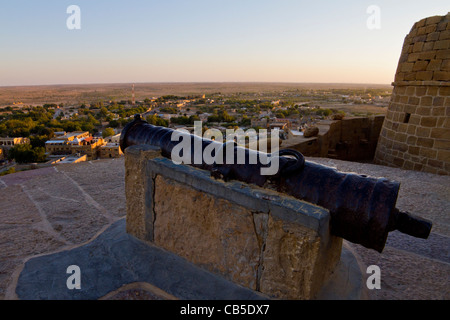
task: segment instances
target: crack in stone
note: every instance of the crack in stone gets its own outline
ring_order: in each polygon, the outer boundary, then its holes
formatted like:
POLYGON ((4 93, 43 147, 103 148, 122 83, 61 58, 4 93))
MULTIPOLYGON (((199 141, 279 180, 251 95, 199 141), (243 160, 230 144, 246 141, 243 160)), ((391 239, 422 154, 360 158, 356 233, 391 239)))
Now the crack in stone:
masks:
POLYGON ((157 175, 155 174, 156 175, 152 175, 152 194, 151 203, 152 223, 152 232, 150 241, 153 242, 154 242, 155 238, 155 228, 156 216, 155 203, 156 185, 156 181, 157 175))
POLYGON ((260 249, 259 258, 256 271, 256 283, 255 287, 256 291, 260 292, 260 285, 263 269, 264 255, 266 247, 266 242, 268 234, 268 218, 270 214, 270 210, 268 213, 256 212, 252 212, 252 218, 254 230, 258 240, 258 244, 260 249))

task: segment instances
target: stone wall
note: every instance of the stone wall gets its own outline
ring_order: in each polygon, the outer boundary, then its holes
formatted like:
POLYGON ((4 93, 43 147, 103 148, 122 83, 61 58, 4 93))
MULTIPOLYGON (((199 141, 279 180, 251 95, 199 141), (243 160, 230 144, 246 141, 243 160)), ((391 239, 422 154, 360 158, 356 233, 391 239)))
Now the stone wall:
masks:
POLYGON ((379 136, 384 120, 384 116, 373 116, 371 117, 351 117, 340 120, 329 120, 321 121, 318 125, 320 130, 318 136, 314 138, 304 139, 295 145, 282 144, 281 149, 285 148, 294 149, 299 151, 306 156, 317 157, 327 157, 342 160, 354 161, 367 160, 373 160, 378 141, 379 136))
POLYGON ((375 163, 412 170, 423 171, 438 174, 450 174, 450 13, 445 16, 436 16, 423 19, 415 24, 405 39, 395 78, 393 93, 384 124, 381 133, 375 157, 375 163))
POLYGON ((159 151, 147 146, 134 146, 126 149, 125 156, 126 165, 127 232, 140 239, 174 253, 199 266, 228 280, 266 295, 272 298, 289 299, 310 299, 316 296, 335 269, 340 259, 342 239, 329 234, 329 212, 322 208, 276 192, 235 181, 228 182, 212 179, 209 172, 183 165, 175 165, 168 159, 161 157, 159 151))

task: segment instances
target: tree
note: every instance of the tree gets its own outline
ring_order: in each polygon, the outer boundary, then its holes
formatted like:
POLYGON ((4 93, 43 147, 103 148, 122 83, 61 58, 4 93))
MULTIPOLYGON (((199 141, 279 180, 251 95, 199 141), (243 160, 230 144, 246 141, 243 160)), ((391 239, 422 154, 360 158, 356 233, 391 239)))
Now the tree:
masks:
POLYGON ((103 117, 106 117, 108 114, 108 109, 105 107, 101 107, 100 111, 100 115, 103 117))
POLYGON ((158 126, 162 126, 167 127, 168 125, 168 121, 160 117, 159 117, 155 114, 154 114, 146 117, 146 121, 150 124, 158 126))
POLYGON ((30 143, 33 148, 44 147, 45 147, 45 142, 49 140, 49 136, 45 135, 40 135, 42 136, 31 136, 30 139, 30 143))
POLYGON ((113 128, 116 128, 120 126, 120 125, 119 121, 115 120, 111 120, 110 122, 109 120, 109 126, 113 128))
POLYGON ((10 149, 8 153, 8 158, 13 159, 18 163, 27 163, 34 162, 34 155, 32 146, 29 144, 19 144, 10 149))
POLYGON ((45 147, 37 147, 33 149, 33 162, 43 162, 46 160, 45 147))
POLYGON ((102 135, 103 138, 109 137, 115 135, 115 132, 113 128, 105 128, 107 129, 103 130, 102 135))

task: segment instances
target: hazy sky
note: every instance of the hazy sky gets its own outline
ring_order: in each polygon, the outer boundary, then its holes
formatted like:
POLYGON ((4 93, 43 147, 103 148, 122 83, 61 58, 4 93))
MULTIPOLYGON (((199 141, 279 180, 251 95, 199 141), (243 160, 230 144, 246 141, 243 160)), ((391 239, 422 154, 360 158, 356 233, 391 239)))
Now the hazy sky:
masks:
POLYGON ((404 38, 416 21, 429 16, 446 14, 450 9, 449 0, 342 0, 336 1, 268 0, 82 0, 0 0, 0 86, 12 85, 101 83, 176 82, 225 82, 242 81, 287 82, 392 83, 404 38), (69 30, 65 21, 72 15, 65 12, 70 5, 78 5, 81 11, 81 29, 69 30), (380 7, 380 29, 369 30, 366 22, 374 15, 366 12, 371 4, 380 7))

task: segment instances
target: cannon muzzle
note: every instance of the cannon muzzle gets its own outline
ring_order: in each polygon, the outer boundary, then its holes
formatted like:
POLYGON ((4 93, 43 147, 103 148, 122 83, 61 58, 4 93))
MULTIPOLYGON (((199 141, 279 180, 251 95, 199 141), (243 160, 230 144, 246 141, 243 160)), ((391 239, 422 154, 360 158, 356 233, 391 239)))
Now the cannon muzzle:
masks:
MULTIPOLYGON (((241 162, 235 161, 227 165, 225 154, 215 154, 216 159, 221 160, 210 163, 194 161, 198 155, 193 147, 184 157, 191 160, 189 164, 202 169, 210 171, 213 177, 228 180, 236 180, 264 187, 269 187, 292 196, 298 199, 310 202, 328 209, 330 213, 330 232, 351 242, 382 252, 389 232, 396 230, 418 238, 428 238, 432 227, 432 222, 399 210, 395 207, 400 186, 398 182, 382 178, 377 178, 351 173, 339 172, 335 169, 305 160, 302 154, 294 150, 281 150, 273 155, 241 147, 234 143, 231 149, 235 160, 238 154, 245 154, 245 161, 241 162), (260 169, 268 167, 268 163, 261 160, 268 157, 277 159, 279 164, 277 173, 270 175, 263 175, 260 169), (259 161, 255 163, 249 160, 256 157, 259 161)), ((224 150, 228 147, 230 142, 224 144, 187 133, 182 134, 178 131, 149 124, 136 115, 135 120, 127 125, 122 132, 120 140, 120 146, 123 151, 129 146, 142 144, 160 147, 163 157, 172 158, 172 152, 179 143, 179 139, 172 138, 175 133, 191 140, 191 145, 200 146, 200 153, 207 148, 217 150, 224 150)))

